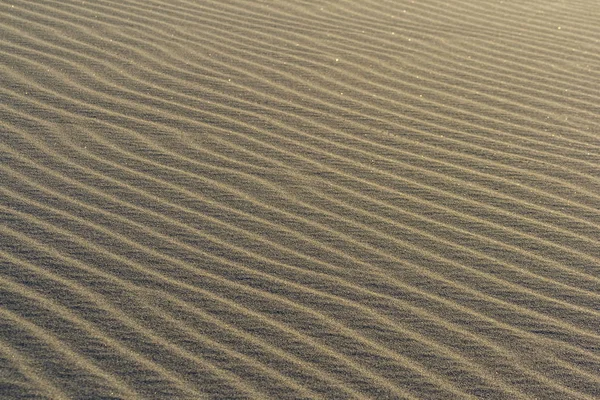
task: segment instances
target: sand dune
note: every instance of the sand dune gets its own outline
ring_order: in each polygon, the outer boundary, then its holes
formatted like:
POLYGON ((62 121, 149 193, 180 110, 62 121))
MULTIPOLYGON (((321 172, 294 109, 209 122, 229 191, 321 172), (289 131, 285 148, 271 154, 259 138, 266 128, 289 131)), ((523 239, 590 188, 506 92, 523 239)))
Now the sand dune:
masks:
POLYGON ((22 0, 0 3, 0 324, 0 398, 191 398, 589 399, 600 398, 600 6, 594 0, 564 2, 468 0, 391 1, 107 0, 22 0))

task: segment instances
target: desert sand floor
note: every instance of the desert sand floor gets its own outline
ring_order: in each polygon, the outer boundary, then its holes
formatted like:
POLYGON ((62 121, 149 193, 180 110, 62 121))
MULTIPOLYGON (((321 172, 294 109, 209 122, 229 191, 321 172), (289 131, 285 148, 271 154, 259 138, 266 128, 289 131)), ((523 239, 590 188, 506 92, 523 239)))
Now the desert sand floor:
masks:
POLYGON ((443 0, 4 0, 0 8, 0 399, 179 399, 589 399, 600 398, 600 3, 596 0, 551 1, 443 0))

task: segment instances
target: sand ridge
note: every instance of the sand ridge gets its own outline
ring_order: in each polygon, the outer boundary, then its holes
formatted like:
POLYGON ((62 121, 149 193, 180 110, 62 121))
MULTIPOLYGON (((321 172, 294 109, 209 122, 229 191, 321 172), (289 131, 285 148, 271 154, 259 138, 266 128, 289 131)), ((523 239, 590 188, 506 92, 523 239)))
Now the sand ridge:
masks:
POLYGON ((422 1, 162 1, 84 1, 23 0, 0 5, 0 161, 0 398, 403 398, 594 399, 600 394, 600 142, 598 105, 600 101, 599 8, 592 0, 570 2, 422 1))

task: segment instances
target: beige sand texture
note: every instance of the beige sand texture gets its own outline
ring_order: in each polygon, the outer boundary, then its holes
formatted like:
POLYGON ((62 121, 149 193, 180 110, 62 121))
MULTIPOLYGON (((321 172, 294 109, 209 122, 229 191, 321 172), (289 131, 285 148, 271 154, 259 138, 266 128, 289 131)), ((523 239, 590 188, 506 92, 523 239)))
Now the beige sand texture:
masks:
POLYGON ((551 1, 443 0, 4 0, 0 10, 0 399, 359 399, 600 399, 600 3, 596 0, 551 1))

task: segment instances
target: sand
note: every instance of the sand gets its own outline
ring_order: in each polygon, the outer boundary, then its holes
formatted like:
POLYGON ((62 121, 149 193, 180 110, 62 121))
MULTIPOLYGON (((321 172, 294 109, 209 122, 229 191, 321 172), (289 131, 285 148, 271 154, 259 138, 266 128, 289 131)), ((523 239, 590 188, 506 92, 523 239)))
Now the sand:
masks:
POLYGON ((596 0, 553 1, 439 0, 302 0, 98 0, 12 0, 0 5, 0 398, 149 399, 351 399, 600 399, 600 6, 596 0))

